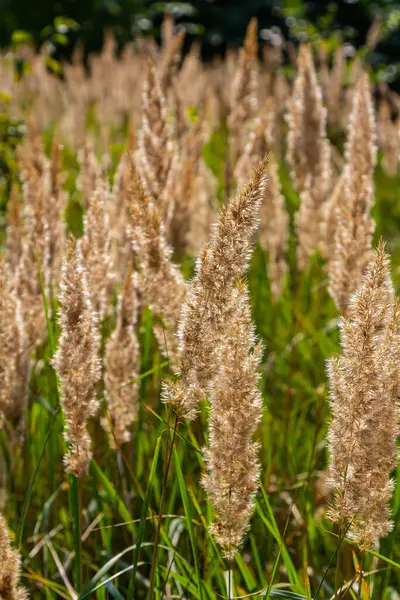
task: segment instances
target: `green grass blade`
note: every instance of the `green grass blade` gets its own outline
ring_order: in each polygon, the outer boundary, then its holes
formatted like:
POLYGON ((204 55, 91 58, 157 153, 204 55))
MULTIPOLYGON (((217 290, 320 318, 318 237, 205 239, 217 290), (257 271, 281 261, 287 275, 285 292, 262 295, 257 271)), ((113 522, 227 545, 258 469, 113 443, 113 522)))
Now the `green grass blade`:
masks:
POLYGON ((156 472, 160 450, 161 442, 161 437, 158 437, 150 471, 149 479, 142 509, 141 519, 140 521, 133 560, 132 587, 132 597, 134 593, 136 579, 136 575, 140 551, 143 540, 145 526, 152 493, 154 480, 156 476, 156 472))
POLYGON ((241 555, 237 554, 235 558, 235 561, 245 582, 246 588, 249 592, 257 589, 256 582, 253 575, 248 566, 241 555))
POLYGON ((132 522, 132 515, 119 495, 114 486, 107 477, 94 460, 92 458, 90 469, 103 488, 107 495, 109 501, 118 511, 123 521, 127 523, 126 527, 135 535, 136 529, 132 522))
MULTIPOLYGON (((100 589, 120 576, 128 572, 133 569, 133 565, 129 565, 129 566, 114 574, 106 579, 100 583, 95 587, 89 590, 89 592, 86 592, 79 596, 78 600, 83 600, 87 598, 100 589)), ((119 597, 123 598, 121 595, 119 597)))
POLYGON ((69 495, 70 511, 72 520, 73 538, 73 542, 75 554, 74 559, 74 580, 75 588, 79 594, 82 587, 82 570, 81 547, 81 516, 79 496, 79 483, 78 478, 74 475, 70 473, 69 480, 69 495))
POLYGON ((191 578, 187 577, 168 569, 164 566, 160 564, 160 569, 166 573, 170 577, 175 580, 183 586, 185 591, 191 594, 190 598, 194 598, 197 600, 201 600, 199 593, 199 588, 194 585, 191 578))
POLYGON ((184 510, 186 517, 188 531, 191 544, 195 567, 199 596, 200 600, 203 600, 201 577, 200 572, 198 555, 192 520, 191 509, 188 495, 180 464, 179 456, 175 447, 174 449, 174 462, 177 474, 178 481, 182 499, 184 510))
POLYGON ((272 589, 270 594, 272 598, 278 598, 282 600, 307 600, 306 596, 302 595, 292 592, 284 590, 272 589))
MULTIPOLYGON (((377 552, 372 550, 365 550, 365 553, 376 557, 396 568, 400 570, 400 564, 377 552)), ((359 548, 358 544, 352 540, 345 537, 344 536, 343 541, 355 548, 359 548)), ((322 527, 318 527, 323 531, 337 538, 339 538, 338 534, 336 534, 322 527)))
POLYGON ((160 370, 165 367, 169 365, 169 360, 167 360, 156 366, 148 370, 131 380, 121 385, 120 388, 123 388, 132 384, 140 381, 160 370))
POLYGON ((273 583, 275 578, 276 573, 279 563, 282 552, 283 542, 286 533, 290 518, 290 511, 289 513, 286 522, 285 526, 284 533, 279 544, 279 548, 273 567, 269 584, 267 589, 266 596, 267 599, 271 596, 273 583))
MULTIPOLYGON (((99 569, 84 589, 79 596, 78 600, 83 600, 91 596, 100 586, 97 585, 105 574, 126 554, 130 552, 135 549, 136 545, 131 545, 113 557, 99 569)), ((127 568, 131 569, 133 567, 131 565, 127 568)))
POLYGON ((281 552, 283 561, 288 574, 289 580, 298 590, 303 591, 303 587, 299 579, 295 566, 294 566, 288 551, 279 530, 271 507, 267 496, 263 488, 261 486, 261 491, 267 510, 267 516, 264 512, 259 501, 256 502, 256 508, 257 512, 268 529, 275 539, 281 546, 281 552))
POLYGON ((34 471, 30 480, 29 483, 21 513, 17 538, 17 547, 20 548, 21 546, 25 521, 31 497, 40 466, 45 453, 46 447, 48 442, 55 422, 59 412, 58 408, 52 417, 44 442, 41 452, 34 471))
MULTIPOLYGON (((65 587, 60 585, 45 578, 38 574, 34 573, 22 573, 21 577, 25 579, 31 580, 39 583, 42 588, 46 592, 51 591, 59 597, 67 600, 71 600, 71 596, 69 592, 65 587)), ((55 596, 51 596, 52 599, 55 596)))

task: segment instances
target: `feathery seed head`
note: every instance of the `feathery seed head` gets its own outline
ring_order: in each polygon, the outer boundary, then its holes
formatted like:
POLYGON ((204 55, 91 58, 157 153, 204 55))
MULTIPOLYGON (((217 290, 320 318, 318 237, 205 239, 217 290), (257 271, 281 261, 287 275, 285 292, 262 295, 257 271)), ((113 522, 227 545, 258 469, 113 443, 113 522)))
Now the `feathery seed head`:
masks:
POLYGON ((0 513, 0 598, 7 600, 28 600, 27 592, 19 585, 20 575, 20 565, 21 561, 20 556, 17 550, 12 548, 6 521, 0 513))
POLYGON ((6 257, 7 263, 12 271, 16 269, 19 263, 22 254, 24 230, 24 222, 22 214, 22 205, 19 196, 18 187, 16 183, 13 183, 11 187, 10 195, 7 207, 7 216, 6 214, 7 224, 6 257))
POLYGON ((0 313, 2 317, 0 323, 0 378, 2 382, 0 389, 0 423, 5 419, 13 423, 18 435, 22 435, 25 423, 25 411, 28 392, 28 382, 29 364, 27 346, 21 314, 20 303, 12 287, 12 280, 8 266, 4 259, 0 258, 0 313))
POLYGON ((177 349, 177 342, 176 333, 182 304, 186 294, 186 285, 178 268, 171 260, 172 251, 166 240, 164 224, 161 218, 160 211, 146 191, 140 173, 131 158, 129 189, 129 210, 131 221, 130 233, 132 237, 133 248, 137 255, 141 266, 141 272, 139 276, 139 288, 143 297, 155 316, 162 319, 163 327, 158 328, 155 332, 159 343, 164 352, 172 361, 176 361, 177 349))
POLYGON ((258 23, 256 18, 252 18, 248 26, 243 48, 239 51, 239 60, 232 83, 231 110, 229 117, 229 126, 231 130, 234 149, 234 159, 236 161, 244 147, 246 136, 246 124, 255 116, 257 109, 258 83, 258 43, 257 39, 258 35, 258 23))
POLYGON ((335 491, 335 498, 328 515, 334 520, 350 526, 350 534, 363 548, 373 548, 381 537, 387 534, 392 527, 390 520, 389 501, 392 491, 390 474, 397 462, 396 440, 399 433, 398 405, 397 400, 400 384, 398 372, 398 363, 400 356, 400 308, 394 294, 390 273, 388 258, 382 241, 368 265, 361 285, 351 298, 347 317, 341 321, 341 356, 330 360, 328 366, 332 420, 329 431, 330 453, 330 482, 335 491))
POLYGON ((332 256, 328 266, 330 281, 329 291, 339 311, 346 312, 351 294, 357 289, 371 254, 371 245, 375 224, 370 213, 374 199, 373 174, 376 158, 375 135, 375 122, 367 73, 363 73, 359 78, 353 97, 352 109, 349 119, 348 134, 345 153, 346 163, 343 174, 340 197, 337 202, 335 216, 336 226, 332 256))
MULTIPOLYGON (((254 171, 253 178, 229 204, 221 210, 209 241, 204 247, 197 262, 195 276, 189 286, 187 298, 182 310, 178 334, 179 338, 179 373, 181 378, 175 387, 176 394, 174 402, 179 416, 191 419, 195 418, 198 408, 198 400, 203 399, 212 385, 215 374, 220 341, 224 334, 231 310, 231 287, 233 282, 243 277, 249 261, 253 236, 258 227, 260 206, 266 190, 267 180, 268 158, 265 156, 254 171)), ((167 396, 171 398, 174 390, 169 389, 167 396)))
POLYGON ((113 294, 114 279, 111 262, 111 237, 108 214, 106 208, 106 200, 108 196, 108 183, 104 182, 92 193, 84 220, 84 235, 81 241, 81 247, 84 261, 87 272, 88 283, 94 309, 98 315, 100 322, 107 314, 113 294))
MULTIPOLYGON (((130 429, 137 416, 138 410, 138 403, 139 383, 131 381, 138 375, 140 364, 140 351, 135 329, 138 317, 137 275, 132 272, 132 265, 129 263, 125 278, 122 292, 119 299, 117 325, 106 345, 105 358, 105 385, 114 436, 118 444, 127 442, 132 438, 130 429)), ((106 430, 109 431, 109 423, 107 419, 102 419, 102 423, 106 430)), ((115 446, 113 436, 109 435, 110 445, 115 446)))
POLYGON ((100 342, 97 330, 97 317, 92 307, 80 246, 71 236, 67 243, 66 253, 63 260, 59 299, 60 303, 59 317, 61 328, 59 344, 53 363, 61 382, 61 402, 65 417, 65 437, 69 445, 68 453, 64 458, 66 470, 80 477, 86 474, 91 457, 90 440, 86 425, 89 418, 97 412, 98 404, 94 387, 100 376, 99 346, 100 342))
POLYGON ((172 130, 167 118, 165 98, 162 93, 158 76, 153 63, 149 60, 147 64, 146 78, 144 82, 142 103, 143 107, 142 126, 140 131, 138 156, 144 183, 147 190, 158 207, 163 220, 168 217, 171 209, 168 188, 174 160, 174 145, 172 141, 172 130))
POLYGON ((217 542, 221 545, 228 560, 232 560, 248 528, 259 477, 260 467, 257 456, 258 446, 253 442, 252 437, 261 417, 262 402, 258 387, 259 376, 256 370, 261 359, 262 347, 256 344, 251 317, 249 300, 246 286, 241 282, 236 289, 231 289, 232 299, 232 312, 229 320, 226 324, 226 335, 221 343, 218 364, 218 370, 210 396, 211 405, 209 447, 204 451, 207 467, 207 473, 202 480, 215 511, 215 521, 212 525, 211 530, 217 542))
POLYGON ((287 159, 291 169, 291 173, 294 185, 301 199, 300 208, 296 216, 296 223, 298 235, 298 244, 297 255, 299 268, 303 269, 307 266, 309 258, 319 241, 326 203, 331 183, 330 145, 326 135, 326 110, 323 105, 322 94, 316 75, 311 48, 305 45, 301 45, 298 58, 298 69, 287 119, 289 128, 287 142, 287 159))

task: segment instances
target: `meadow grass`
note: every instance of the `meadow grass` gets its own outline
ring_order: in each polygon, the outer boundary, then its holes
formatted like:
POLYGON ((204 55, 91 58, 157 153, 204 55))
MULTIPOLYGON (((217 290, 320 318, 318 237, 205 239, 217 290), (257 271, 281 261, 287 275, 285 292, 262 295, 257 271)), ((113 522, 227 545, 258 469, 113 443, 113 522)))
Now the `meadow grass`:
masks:
MULTIPOLYGON (((23 578, 35 598, 71 598, 67 583, 72 584, 79 598, 146 598, 149 592, 151 564, 155 564, 153 587, 155 598, 170 597, 212 598, 249 595, 282 598, 331 598, 335 589, 335 571, 338 534, 322 516, 329 500, 322 479, 327 460, 325 437, 329 415, 324 361, 339 350, 335 308, 327 292, 327 280, 318 256, 313 259, 309 269, 300 275, 296 272, 294 251, 289 262, 291 277, 278 303, 271 302, 265 250, 256 245, 248 276, 254 321, 265 348, 261 383, 264 405, 263 419, 255 437, 261 443, 262 478, 249 534, 232 565, 226 563, 208 530, 211 513, 199 481, 204 467, 200 450, 206 442, 208 408, 204 405, 196 422, 182 421, 174 433, 172 408, 159 404, 160 381, 168 371, 167 362, 160 356, 152 331, 151 312, 144 310, 139 327, 141 350, 140 399, 139 415, 132 441, 115 451, 109 448, 106 433, 93 423, 91 429, 94 456, 89 475, 78 481, 65 475, 62 461, 65 450, 62 416, 55 374, 50 364, 59 330, 55 318, 57 304, 47 308, 49 339, 38 348, 30 380, 31 397, 24 445, 12 450, 4 428, 1 432, 4 491, 7 495, 6 514, 23 559, 23 578), (155 532, 161 522, 157 554, 154 550, 155 532), (161 496, 164 500, 162 522, 159 518, 161 496), (56 556, 63 569, 57 568, 56 556)), ((400 547, 396 533, 400 511, 400 471, 392 503, 395 528, 382 542, 379 553, 368 552, 364 560, 365 582, 364 597, 389 599, 400 584, 400 547)), ((350 584, 360 557, 356 546, 342 539, 340 585, 350 584)), ((398 188, 398 178, 388 178, 377 168, 377 213, 382 214, 389 198, 398 188)), ((393 275, 398 281, 397 242, 389 236, 399 218, 385 211, 376 236, 383 231, 393 252, 393 275)), ((289 212, 293 215, 296 199, 282 164, 281 175, 289 212)))
MULTIPOLYGON (((268 254, 257 240, 246 276, 256 332, 265 349, 259 370, 263 413, 254 438, 259 444, 261 477, 249 530, 233 561, 226 561, 209 528, 214 516, 200 480, 205 471, 202 449, 208 444, 209 403, 201 402, 196 420, 177 419, 172 406, 160 401, 162 379, 175 376, 170 360, 162 354, 154 330, 158 319, 145 304, 141 308, 137 332, 140 349, 140 367, 137 377, 125 383, 139 388, 138 416, 132 428, 132 440, 121 445, 100 426, 98 416, 88 422, 93 454, 88 474, 79 478, 65 472, 63 459, 67 451, 60 399, 60 383, 52 364, 60 334, 56 289, 46 292, 41 263, 37 252, 37 275, 41 288, 47 333, 32 355, 24 442, 14 443, 9 422, 0 431, 1 507, 22 560, 22 582, 32 599, 158 599, 279 598, 283 600, 322 600, 348 598, 367 600, 396 600, 400 586, 400 467, 394 474, 395 487, 391 503, 394 528, 380 543, 379 551, 362 551, 324 516, 333 496, 326 484, 328 457, 326 437, 330 415, 325 361, 340 351, 337 310, 329 294, 325 261, 315 252, 302 272, 297 267, 295 215, 301 201, 293 187, 286 161, 279 157, 279 177, 289 217, 288 270, 283 292, 275 302, 268 277, 268 254)), ((392 258, 392 274, 396 290, 400 281, 400 229, 399 176, 389 176, 381 167, 381 152, 375 172, 375 203, 372 213, 377 225, 373 243, 383 235, 392 258)), ((64 185, 68 198, 65 214, 67 231, 80 238, 84 230, 84 198, 76 183, 79 167, 75 150, 66 143, 62 152, 62 170, 68 174, 64 185)), ((224 203, 227 126, 225 119, 207 139, 202 151, 203 160, 216 177, 218 204, 224 203)), ((113 180, 128 132, 126 126, 115 128, 108 174, 113 180)), ((115 293, 113 308, 101 325, 101 356, 117 322, 115 293)), ((102 378, 96 388, 101 418, 107 421, 112 434, 112 423, 102 378)), ((187 282, 195 272, 195 258, 186 254, 178 267, 187 282)), ((45 153, 50 154, 54 130, 51 125, 44 131, 45 153)), ((89 129, 100 128, 100 122, 88 111, 86 124, 89 129)))

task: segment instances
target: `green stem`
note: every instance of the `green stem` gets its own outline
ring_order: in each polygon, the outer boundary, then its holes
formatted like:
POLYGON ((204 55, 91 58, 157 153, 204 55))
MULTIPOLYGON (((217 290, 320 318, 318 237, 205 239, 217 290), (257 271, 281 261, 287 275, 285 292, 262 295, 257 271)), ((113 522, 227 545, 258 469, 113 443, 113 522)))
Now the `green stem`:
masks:
POLYGON ((154 549, 150 577, 149 595, 147 600, 153 600, 154 592, 154 585, 157 561, 159 541, 162 522, 163 510, 165 500, 168 476, 170 468, 173 451, 178 423, 178 416, 176 414, 171 443, 169 450, 167 453, 167 458, 163 481, 163 485, 159 510, 159 516, 154 545, 154 549))
POLYGON ((74 580, 75 588, 79 595, 82 588, 82 572, 81 549, 81 516, 79 492, 79 479, 74 475, 70 473, 69 480, 69 499, 72 522, 74 547, 75 554, 74 561, 74 580))

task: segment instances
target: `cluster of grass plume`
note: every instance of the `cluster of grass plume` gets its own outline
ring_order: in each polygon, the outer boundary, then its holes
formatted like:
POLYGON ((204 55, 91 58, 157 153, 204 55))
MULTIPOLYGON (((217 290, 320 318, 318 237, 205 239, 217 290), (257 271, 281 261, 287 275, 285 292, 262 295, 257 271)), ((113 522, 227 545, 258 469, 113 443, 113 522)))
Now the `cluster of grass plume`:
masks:
POLYGON ((17 151, 18 174, 3 190, 5 211, 0 263, 0 560, 0 598, 11 600, 111 598, 216 600, 221 597, 259 597, 299 600, 357 597, 361 600, 390 600, 400 585, 400 472, 397 466, 399 309, 395 291, 400 263, 398 193, 398 98, 385 86, 374 87, 361 53, 350 60, 341 45, 331 57, 325 47, 292 46, 282 39, 264 47, 255 18, 250 21, 242 48, 209 65, 202 62, 198 44, 182 55, 184 35, 169 15, 164 21, 161 47, 153 39, 141 39, 117 52, 113 35, 107 33, 102 54, 89 57, 87 72, 78 49, 59 80, 46 70, 43 56, 25 50, 33 68, 16 81, 6 62, 0 62, 0 80, 10 98, 9 108, 26 120, 26 134, 17 151), (280 64, 285 48, 292 55, 293 75, 280 64))

